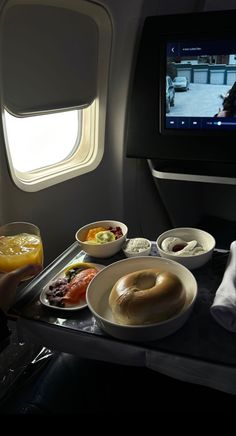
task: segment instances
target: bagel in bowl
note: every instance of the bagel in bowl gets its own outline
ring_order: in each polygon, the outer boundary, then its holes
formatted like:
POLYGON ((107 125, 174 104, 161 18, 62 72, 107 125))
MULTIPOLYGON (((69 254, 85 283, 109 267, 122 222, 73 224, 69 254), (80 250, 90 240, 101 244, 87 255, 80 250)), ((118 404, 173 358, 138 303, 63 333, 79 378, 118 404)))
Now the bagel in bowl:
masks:
POLYGON ((89 309, 94 317, 96 322, 96 326, 110 335, 120 340, 140 342, 160 339, 174 333, 183 326, 191 314, 197 297, 197 283, 195 278, 191 272, 184 266, 174 261, 156 256, 140 256, 136 257, 126 258, 112 263, 99 271, 89 285, 86 292, 86 299, 89 309), (167 272, 175 274, 181 282, 186 296, 185 302, 182 308, 174 315, 164 321, 142 324, 121 324, 116 321, 109 303, 110 294, 117 281, 122 277, 128 274, 145 269, 155 269, 161 272, 167 272))
POLYGON ((109 297, 109 304, 116 322, 120 324, 131 325, 139 325, 165 321, 178 313, 184 306, 186 298, 186 292, 180 279, 173 273, 154 268, 140 270, 124 275, 114 284, 109 297))

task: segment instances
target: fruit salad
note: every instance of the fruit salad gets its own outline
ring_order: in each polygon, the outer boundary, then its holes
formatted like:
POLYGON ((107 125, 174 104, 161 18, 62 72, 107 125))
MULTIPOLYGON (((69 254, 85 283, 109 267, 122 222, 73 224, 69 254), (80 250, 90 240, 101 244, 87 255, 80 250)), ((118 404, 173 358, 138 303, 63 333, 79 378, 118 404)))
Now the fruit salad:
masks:
POLYGON ((119 238, 123 236, 122 229, 119 227, 107 227, 109 228, 101 227, 97 227, 89 230, 86 236, 85 241, 93 244, 102 244, 114 241, 119 238))

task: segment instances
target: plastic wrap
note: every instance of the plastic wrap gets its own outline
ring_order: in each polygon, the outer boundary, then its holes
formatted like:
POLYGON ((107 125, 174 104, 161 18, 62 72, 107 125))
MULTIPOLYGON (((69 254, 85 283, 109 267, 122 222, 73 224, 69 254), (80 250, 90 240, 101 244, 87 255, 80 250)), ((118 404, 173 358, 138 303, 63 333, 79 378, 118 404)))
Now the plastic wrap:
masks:
POLYGON ((0 401, 14 389, 16 384, 20 381, 23 382, 27 379, 32 372, 37 370, 40 366, 44 364, 46 360, 50 359, 54 354, 51 350, 34 343, 24 333, 24 339, 21 335, 17 326, 17 322, 9 320, 8 324, 11 331, 10 342, 8 346, 0 353, 0 401))

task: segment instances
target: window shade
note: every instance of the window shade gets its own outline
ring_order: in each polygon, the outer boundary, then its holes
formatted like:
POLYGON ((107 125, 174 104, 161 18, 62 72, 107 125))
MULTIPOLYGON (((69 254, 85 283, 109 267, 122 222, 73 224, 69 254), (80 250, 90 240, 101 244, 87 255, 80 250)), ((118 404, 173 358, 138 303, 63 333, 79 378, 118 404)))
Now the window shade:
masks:
POLYGON ((1 91, 4 105, 9 112, 19 116, 24 116, 40 112, 55 111, 72 108, 86 107, 96 98, 97 88, 98 56, 98 28, 96 22, 89 16, 66 8, 43 5, 20 4, 11 6, 6 6, 2 13, 0 25, 1 25, 0 36, 1 49, 0 53, 1 91))

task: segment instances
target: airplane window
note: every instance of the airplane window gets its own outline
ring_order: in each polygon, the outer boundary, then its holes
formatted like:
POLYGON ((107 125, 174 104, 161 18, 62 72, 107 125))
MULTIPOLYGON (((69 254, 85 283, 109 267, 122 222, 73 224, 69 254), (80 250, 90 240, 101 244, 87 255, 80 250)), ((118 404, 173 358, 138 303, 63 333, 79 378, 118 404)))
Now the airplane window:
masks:
POLYGON ((1 80, 1 98, 2 120, 9 172, 15 185, 23 191, 32 192, 41 190, 89 172, 95 170, 103 158, 105 143, 105 128, 110 59, 112 42, 112 22, 106 9, 92 2, 81 0, 68 0, 61 5, 53 0, 46 0, 35 6, 35 1, 30 0, 23 4, 21 0, 6 2, 6 8, 0 12, 1 54, 1 78, 4 69, 5 80, 1 80), (19 24, 18 30, 19 40, 13 36, 15 23, 19 24), (26 61, 20 65, 16 59, 23 53, 26 61), (12 92, 17 99, 17 104, 10 103, 12 92), (45 25, 43 35, 40 17, 45 25), (20 69, 11 68, 15 62, 20 69), (14 86, 14 90, 9 82, 10 77, 14 86), (43 69, 45 73, 43 81, 41 77, 43 69), (37 41, 37 51, 33 41, 37 41), (44 84, 39 89, 38 83, 44 84), (10 46, 13 52, 7 51, 10 46), (26 21, 30 25, 25 27, 26 21))
MULTIPOLYGON (((87 108, 80 110, 65 111, 58 113, 52 113, 27 117, 16 117, 8 113, 4 107, 2 117, 7 155, 11 176, 14 182, 20 189, 30 192, 37 191, 80 175, 93 170, 97 167, 103 157, 104 145, 103 141, 99 142, 99 130, 97 125, 97 121, 99 117, 99 99, 95 99, 93 103, 87 108)), ((104 130, 103 125, 101 127, 100 138, 104 130)), ((104 120, 100 117, 102 124, 104 124, 104 120)))
POLYGON ((4 112, 5 118, 7 140, 14 168, 19 171, 26 172, 41 168, 50 165, 55 164, 65 159, 72 154, 74 150, 80 146, 81 132, 81 111, 72 111, 50 114, 21 118, 13 116, 5 110, 4 112))

